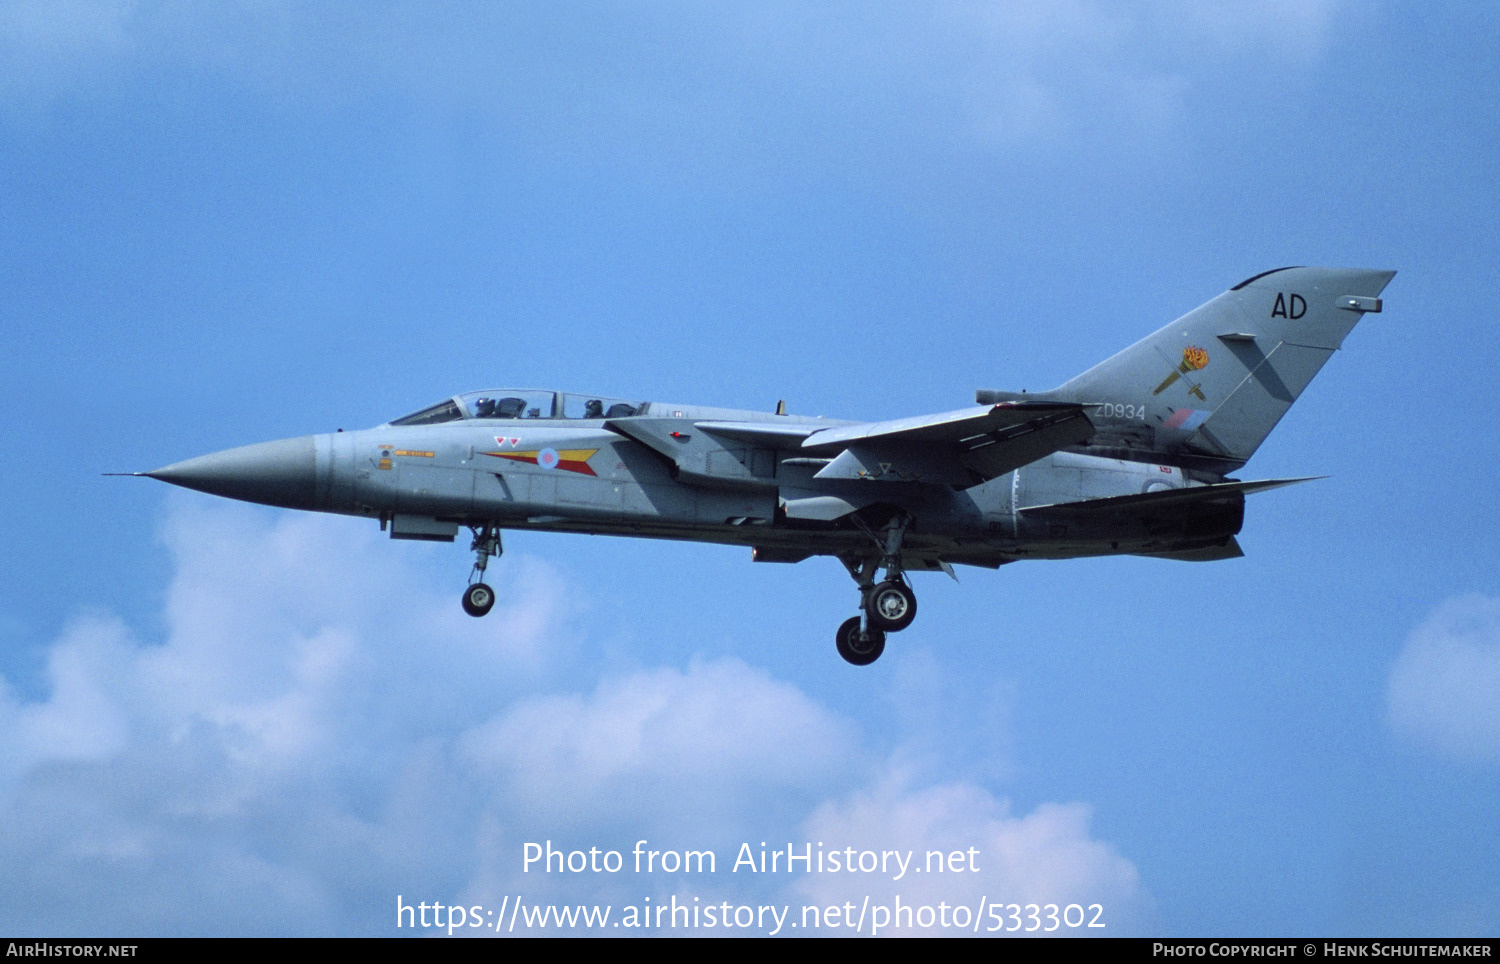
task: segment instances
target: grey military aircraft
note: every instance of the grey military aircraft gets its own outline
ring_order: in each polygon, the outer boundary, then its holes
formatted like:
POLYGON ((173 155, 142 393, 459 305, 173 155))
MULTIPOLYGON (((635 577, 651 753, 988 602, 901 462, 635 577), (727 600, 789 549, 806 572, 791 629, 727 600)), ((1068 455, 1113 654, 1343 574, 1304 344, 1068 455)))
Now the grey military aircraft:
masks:
POLYGON ((1126 554, 1197 562, 1237 557, 1246 495, 1306 479, 1238 480, 1228 477, 1243 466, 1363 315, 1377 311, 1393 271, 1285 268, 1256 275, 1054 390, 1041 392, 977 391, 975 407, 891 421, 863 422, 740 410, 528 389, 497 389, 457 395, 372 429, 305 436, 235 448, 138 474, 225 497, 275 506, 372 517, 395 539, 454 541, 461 527, 470 530, 475 561, 461 603, 473 617, 489 612, 496 594, 483 580, 489 558, 500 555, 502 529, 523 529, 688 540, 750 546, 757 562, 795 563, 816 555, 838 558, 858 586, 861 612, 837 628, 836 649, 850 664, 867 665, 881 656, 888 634, 910 626, 918 608, 906 574, 968 565, 994 568, 1017 560, 1126 554))

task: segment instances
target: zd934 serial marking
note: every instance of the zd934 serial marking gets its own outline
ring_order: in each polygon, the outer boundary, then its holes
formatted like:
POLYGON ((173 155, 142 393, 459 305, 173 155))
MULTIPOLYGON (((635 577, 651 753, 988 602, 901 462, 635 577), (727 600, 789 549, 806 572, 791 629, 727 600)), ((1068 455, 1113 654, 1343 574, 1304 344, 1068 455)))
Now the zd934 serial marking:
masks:
POLYGON ((1099 404, 1091 413, 1091 417, 1096 416, 1100 418, 1129 421, 1145 421, 1148 413, 1148 407, 1143 404, 1136 404, 1107 402, 1099 404))

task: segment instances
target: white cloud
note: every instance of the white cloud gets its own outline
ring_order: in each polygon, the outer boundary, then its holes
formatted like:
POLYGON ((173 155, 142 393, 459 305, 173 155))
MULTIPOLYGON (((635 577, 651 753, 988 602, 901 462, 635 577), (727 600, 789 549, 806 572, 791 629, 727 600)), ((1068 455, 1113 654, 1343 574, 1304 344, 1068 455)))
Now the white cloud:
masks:
POLYGON ((442 826, 472 822, 473 801, 440 790, 461 781, 449 760, 454 734, 499 712, 519 688, 536 684, 544 644, 568 637, 565 592, 545 565, 513 555, 494 581, 502 600, 484 622, 470 619, 413 564, 429 547, 376 544, 376 527, 359 521, 214 505, 189 496, 176 499, 165 530, 177 571, 167 592, 163 640, 145 643, 115 620, 93 617, 76 620, 49 650, 46 699, 28 702, 7 689, 0 697, 0 817, 12 831, 0 843, 0 903, 13 931, 72 934, 87 930, 139 933, 340 932, 385 922, 360 902, 393 894, 400 879, 441 883, 455 893, 465 879, 461 840, 443 836, 442 826), (100 902, 93 894, 127 895, 100 902))
MULTIPOLYGON (((1081 804, 1042 804, 1027 816, 1012 816, 1008 804, 973 783, 953 783, 920 788, 908 787, 900 770, 892 770, 877 787, 824 804, 804 824, 806 837, 830 851, 911 853, 910 869, 901 880, 886 872, 811 875, 797 889, 819 905, 858 904, 866 897, 885 906, 964 907, 957 921, 986 934, 991 928, 1087 935, 1089 920, 1106 924, 1093 933, 1127 934, 1140 927, 1152 906, 1134 866, 1109 845, 1090 837, 1090 808, 1081 804), (1028 904, 1038 904, 1037 920, 1028 919, 1028 904), (1049 918, 1048 904, 1056 905, 1056 921, 1049 918)), ((963 932, 957 927, 945 930, 940 921, 932 927, 893 927, 890 933, 905 936, 963 932)))
POLYGON ((6 777, 45 761, 82 761, 104 759, 121 750, 127 739, 127 721, 108 683, 111 674, 97 672, 102 668, 117 672, 130 662, 125 630, 116 620, 84 619, 72 625, 48 654, 47 673, 53 688, 52 697, 44 703, 24 704, 0 690, 0 770, 6 777))
MULTIPOLYGON (((913 785, 908 763, 881 763, 855 722, 822 706, 794 685, 736 659, 604 672, 564 641, 581 635, 573 592, 542 563, 510 554, 490 575, 502 601, 484 621, 461 615, 453 591, 424 572, 422 561, 452 548, 385 543, 369 523, 225 505, 186 495, 174 498, 164 531, 174 562, 159 642, 143 640, 117 619, 80 617, 48 649, 47 695, 31 700, 0 686, 0 924, 25 933, 254 934, 390 933, 396 894, 431 901, 498 903, 506 894, 620 902, 656 895, 797 903, 847 891, 844 882, 734 874, 729 868, 739 844, 800 835, 916 849, 976 847, 985 855, 984 890, 1108 904, 1118 914, 1142 903, 1131 864, 1088 834, 1086 807, 1046 805, 1019 819, 976 783, 913 785), (521 871, 522 843, 550 839, 561 847, 630 850, 639 838, 665 849, 713 849, 722 861, 714 877, 545 877, 521 871)), ((978 883, 924 880, 902 894, 970 899, 978 883)))
POLYGON ((1402 736, 1455 758, 1500 761, 1500 600, 1472 594, 1444 601, 1411 635, 1391 671, 1388 693, 1389 719, 1393 728, 1402 736))
POLYGON ((518 806, 557 814, 564 826, 570 809, 581 815, 609 808, 622 815, 683 832, 705 832, 703 821, 719 822, 727 814, 757 806, 756 796, 783 790, 808 790, 825 786, 862 755, 850 726, 795 688, 735 659, 692 663, 685 672, 662 667, 604 680, 593 693, 552 695, 521 701, 491 722, 464 735, 463 758, 500 777, 518 806), (672 797, 662 800, 659 787, 671 784, 672 797))

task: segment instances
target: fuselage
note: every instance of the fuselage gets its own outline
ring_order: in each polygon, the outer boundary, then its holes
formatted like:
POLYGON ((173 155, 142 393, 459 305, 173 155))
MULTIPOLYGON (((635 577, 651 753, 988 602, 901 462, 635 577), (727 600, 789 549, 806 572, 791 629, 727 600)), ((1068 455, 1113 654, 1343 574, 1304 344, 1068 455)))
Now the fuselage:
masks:
POLYGON ((847 421, 662 403, 629 403, 608 419, 580 406, 570 418, 562 401, 513 416, 497 415, 487 401, 545 394, 502 389, 454 397, 450 418, 434 421, 410 416, 371 429, 320 434, 233 449, 159 469, 150 475, 202 491, 276 506, 377 518, 397 538, 450 540, 462 526, 609 534, 753 546, 762 561, 793 561, 811 555, 861 551, 868 537, 848 520, 799 508, 830 501, 842 510, 897 502, 912 521, 904 543, 914 568, 935 568, 939 561, 994 566, 1016 559, 1178 551, 1225 540, 1240 530, 1242 503, 1210 513, 1176 513, 1158 518, 1031 518, 1023 509, 1203 485, 1183 468, 1062 451, 990 480, 962 488, 917 481, 817 478, 827 459, 807 459, 796 434, 856 424, 847 421), (671 457, 627 434, 634 422, 653 425, 657 435, 682 449, 671 457), (722 428, 716 435, 695 426, 708 422, 722 428), (789 431, 784 445, 776 444, 775 431, 789 431), (734 425, 748 427, 737 440, 734 425))
POLYGON ((1307 479, 1234 480, 1226 476, 1241 469, 1362 317, 1382 310, 1381 292, 1395 273, 1376 269, 1285 268, 1257 274, 1049 392, 978 391, 972 408, 867 423, 659 403, 530 389, 501 389, 454 396, 373 429, 307 436, 229 450, 141 474, 215 494, 278 506, 377 518, 393 538, 451 541, 467 526, 476 558, 462 604, 470 615, 483 616, 497 596, 482 578, 505 529, 531 529, 700 541, 753 547, 756 561, 794 563, 815 555, 837 556, 859 589, 861 615, 845 621, 835 633, 839 653, 852 664, 867 665, 882 653, 886 634, 911 626, 917 603, 905 573, 964 564, 992 567, 1020 559, 1136 554, 1189 562, 1235 558, 1246 495, 1307 479))

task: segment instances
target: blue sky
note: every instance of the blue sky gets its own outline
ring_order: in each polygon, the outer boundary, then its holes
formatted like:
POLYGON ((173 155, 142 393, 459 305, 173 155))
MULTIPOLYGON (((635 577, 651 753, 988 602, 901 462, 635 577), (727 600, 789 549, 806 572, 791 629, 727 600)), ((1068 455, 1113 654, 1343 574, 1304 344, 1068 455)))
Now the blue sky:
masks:
POLYGON ((1496 253, 1500 19, 1489 4, 1146 0, 1136 3, 379 5, 120 3, 9 3, 0 12, 0 329, 8 368, 0 676, 0 927, 30 934, 389 934, 397 894, 455 904, 713 899, 757 903, 995 899, 1103 904, 1110 933, 1457 935, 1500 933, 1500 592, 1492 421, 1498 343, 1486 293, 1496 253), (1050 388, 1251 274, 1290 263, 1398 269, 1381 315, 1367 317, 1242 475, 1331 477, 1251 498, 1240 560, 1201 566, 1131 558, 1031 564, 918 578, 922 617, 864 671, 838 661, 831 636, 857 600, 836 562, 756 567, 740 549, 568 536, 512 535, 493 579, 501 601, 484 621, 458 611, 469 556, 460 547, 390 543, 369 523, 235 505, 139 479, 102 478, 250 442, 380 423, 455 392, 515 384, 633 397, 875 419, 961 408, 978 388, 1050 388), (765 839, 887 848, 978 848, 984 872, 909 885, 852 878, 523 874, 524 841, 627 851, 640 839, 727 854, 765 839))

